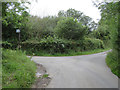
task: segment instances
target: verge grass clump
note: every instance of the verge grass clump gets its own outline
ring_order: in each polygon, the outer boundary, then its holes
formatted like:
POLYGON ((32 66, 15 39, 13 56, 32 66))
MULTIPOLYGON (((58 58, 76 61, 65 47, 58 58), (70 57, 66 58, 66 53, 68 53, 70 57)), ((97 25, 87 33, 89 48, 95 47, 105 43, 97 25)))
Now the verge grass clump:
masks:
POLYGON ((108 66, 114 74, 118 76, 120 79, 119 67, 118 58, 119 60, 118 56, 118 52, 113 50, 112 52, 109 52, 106 58, 106 62, 108 66))
POLYGON ((21 52, 23 51, 15 50, 17 51, 13 50, 3 49, 2 52, 2 87, 5 88, 26 88, 30 87, 32 83, 33 83, 35 79, 36 67, 35 63, 28 58, 26 57, 25 53, 21 52))

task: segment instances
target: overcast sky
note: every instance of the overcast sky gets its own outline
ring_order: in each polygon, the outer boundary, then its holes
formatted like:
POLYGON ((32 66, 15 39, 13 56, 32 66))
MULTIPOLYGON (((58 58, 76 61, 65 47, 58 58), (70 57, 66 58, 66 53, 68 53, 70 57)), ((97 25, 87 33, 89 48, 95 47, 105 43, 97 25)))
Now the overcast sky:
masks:
POLYGON ((30 10, 30 14, 32 15, 36 15, 42 17, 50 15, 57 15, 57 14, 59 10, 68 10, 70 8, 74 8, 72 9, 78 10, 82 12, 86 15, 92 18, 94 18, 92 19, 96 22, 98 22, 97 18, 98 19, 102 18, 100 16, 100 11, 93 5, 92 1, 97 1, 95 0, 37 0, 37 2, 33 1, 32 0, 30 7, 29 5, 30 10))

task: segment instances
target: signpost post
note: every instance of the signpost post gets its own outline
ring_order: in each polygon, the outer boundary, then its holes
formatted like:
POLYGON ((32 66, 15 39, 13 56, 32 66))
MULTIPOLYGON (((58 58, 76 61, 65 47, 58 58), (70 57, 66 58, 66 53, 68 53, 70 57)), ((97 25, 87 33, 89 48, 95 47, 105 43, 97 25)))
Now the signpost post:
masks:
POLYGON ((19 35, 19 39, 18 48, 20 49, 20 29, 16 29, 16 33, 18 33, 19 35))

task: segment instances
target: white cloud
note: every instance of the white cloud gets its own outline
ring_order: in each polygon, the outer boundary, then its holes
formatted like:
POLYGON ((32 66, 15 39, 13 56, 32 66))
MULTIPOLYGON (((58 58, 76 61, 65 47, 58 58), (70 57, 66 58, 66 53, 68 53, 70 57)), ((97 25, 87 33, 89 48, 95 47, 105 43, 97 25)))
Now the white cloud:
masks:
POLYGON ((98 19, 102 18, 100 17, 100 13, 98 9, 94 6, 93 5, 92 0, 38 0, 37 2, 33 1, 32 2, 30 6, 29 5, 30 10, 30 14, 35 15, 42 17, 50 15, 57 15, 58 11, 61 10, 66 10, 70 8, 72 8, 78 10, 82 12, 86 15, 92 17, 90 18, 94 18, 92 19, 97 22, 97 18, 98 19))

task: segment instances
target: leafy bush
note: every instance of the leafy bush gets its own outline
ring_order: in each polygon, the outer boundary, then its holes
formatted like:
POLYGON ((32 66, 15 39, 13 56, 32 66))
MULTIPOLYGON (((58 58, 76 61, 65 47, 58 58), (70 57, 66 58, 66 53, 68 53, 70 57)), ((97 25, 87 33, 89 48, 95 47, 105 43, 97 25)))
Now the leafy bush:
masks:
POLYGON ((30 54, 37 52, 39 52, 39 53, 43 51, 47 51, 47 52, 52 54, 60 52, 59 53, 67 52, 65 51, 67 50, 69 43, 69 41, 62 39, 59 38, 55 36, 51 37, 53 36, 48 36, 48 37, 41 39, 40 43, 39 41, 34 42, 30 41, 23 42, 22 45, 22 49, 27 51, 32 52, 30 54))
POLYGON ((40 42, 36 41, 37 42, 29 41, 25 41, 21 43, 21 49, 24 51, 26 51, 26 54, 33 55, 33 53, 38 52, 39 51, 40 53, 41 49, 40 45, 41 47, 40 42))
POLYGON ((92 31, 91 35, 90 36, 95 38, 98 39, 102 40, 104 43, 104 44, 107 48, 110 47, 111 47, 111 40, 110 42, 111 38, 109 26, 102 24, 104 25, 99 25, 97 29, 97 30, 92 31))
POLYGON ((103 40, 91 38, 85 38, 84 43, 83 41, 83 46, 84 50, 90 50, 97 49, 101 48, 104 49, 104 45, 102 41, 103 40))
POLYGON ((67 18, 63 19, 65 20, 60 20, 57 24, 56 28, 55 29, 56 34, 60 37, 70 40, 76 40, 83 39, 83 38, 85 34, 86 29, 85 31, 85 29, 87 28, 83 27, 81 23, 78 23, 77 19, 71 18, 73 17, 69 17, 67 18))
POLYGON ((28 41, 24 42, 20 45, 22 45, 22 50, 25 50, 30 53, 27 54, 32 54, 34 53, 38 55, 40 55, 41 52, 42 53, 48 53, 54 55, 56 53, 67 53, 71 50, 76 52, 80 51, 84 51, 98 49, 104 49, 104 45, 102 41, 98 39, 86 38, 83 40, 76 40, 78 41, 74 40, 70 40, 70 41, 65 39, 61 39, 55 36, 51 37, 53 36, 48 36, 48 37, 41 39, 40 43, 39 41, 28 41), (39 54, 37 54, 38 52, 39 54))
POLYGON ((30 87, 32 83, 33 83, 35 79, 36 67, 35 63, 32 61, 30 61, 30 59, 26 57, 25 53, 24 53, 21 51, 16 51, 10 50, 6 49, 8 50, 3 49, 2 52, 2 71, 3 69, 2 74, 2 87, 5 88, 21 88, 30 87))
POLYGON ((54 52, 52 53, 62 52, 60 53, 65 52, 65 50, 67 47, 66 48, 67 42, 65 40, 61 39, 59 39, 59 38, 54 36, 54 37, 49 36, 49 37, 43 39, 42 38, 40 42, 41 46, 42 49, 47 50, 51 53, 54 52))
POLYGON ((2 47, 6 49, 16 49, 18 44, 16 43, 11 43, 7 41, 3 41, 2 43, 2 47))

